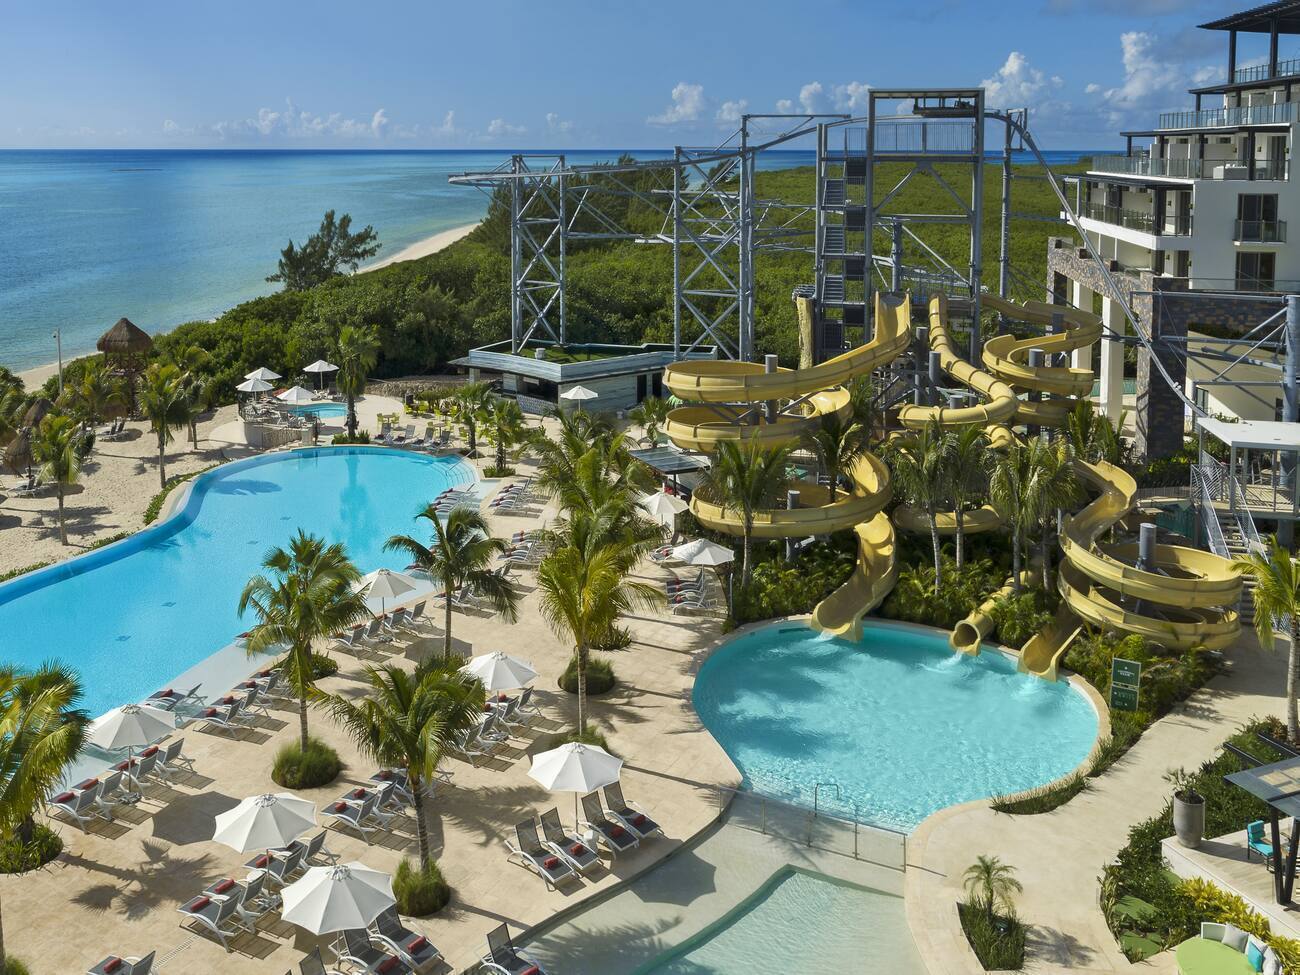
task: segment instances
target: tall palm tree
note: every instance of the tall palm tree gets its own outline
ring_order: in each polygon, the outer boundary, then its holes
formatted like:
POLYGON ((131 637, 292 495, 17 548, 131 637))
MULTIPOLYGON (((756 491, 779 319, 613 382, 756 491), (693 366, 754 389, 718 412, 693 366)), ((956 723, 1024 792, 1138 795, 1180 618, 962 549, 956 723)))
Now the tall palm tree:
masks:
POLYGON ((971 425, 950 431, 947 435, 946 473, 949 498, 953 505, 955 521, 955 567, 960 572, 964 563, 964 520, 966 507, 986 496, 989 477, 988 438, 982 427, 971 425))
POLYGON ((700 489, 706 499, 740 511, 742 523, 742 556, 741 579, 742 589, 747 589, 752 575, 752 537, 755 514, 758 510, 775 507, 788 480, 786 470, 792 449, 788 446, 765 448, 757 444, 722 441, 713 455, 711 465, 704 474, 700 489))
POLYGON ((948 442, 938 421, 932 419, 924 428, 908 433, 891 442, 888 454, 890 468, 899 492, 908 502, 925 513, 931 532, 935 578, 935 592, 939 590, 941 583, 941 544, 937 524, 937 514, 951 499, 947 480, 948 442))
POLYGON ((1032 470, 1031 489, 1027 495, 1028 515, 1039 531, 1040 556, 1043 587, 1049 591, 1051 584, 1051 539, 1058 511, 1069 506, 1078 497, 1079 487, 1073 464, 1073 451, 1069 442, 1063 439, 1052 441, 1037 437, 1030 445, 1032 470))
POLYGON ((627 578, 639 555, 636 549, 615 540, 583 546, 578 542, 553 549, 540 563, 537 575, 542 614, 557 634, 570 640, 577 664, 578 690, 578 733, 585 736, 587 729, 587 674, 592 647, 611 632, 620 618, 637 608, 657 606, 663 598, 655 587, 627 578))
POLYGON ((567 414, 552 414, 558 427, 554 431, 538 428, 532 432, 530 446, 540 463, 535 482, 538 491, 557 499, 570 490, 578 476, 578 464, 594 450, 600 456, 600 473, 616 480, 631 481, 636 477, 636 465, 628 450, 628 440, 618 433, 607 418, 601 415, 575 411, 567 414))
POLYGON ((138 399, 139 408, 148 421, 157 438, 160 481, 160 487, 166 488, 166 445, 173 440, 172 431, 188 422, 189 411, 182 373, 175 365, 168 363, 154 363, 145 371, 138 399))
POLYGON ((427 658, 411 673, 392 663, 366 669, 367 694, 359 700, 351 696, 327 695, 319 699, 337 721, 350 733, 360 751, 382 766, 403 767, 414 800, 421 867, 427 870, 433 863, 429 848, 425 795, 428 785, 434 780, 440 761, 451 743, 481 721, 485 695, 483 686, 474 678, 460 672, 458 663, 427 658))
POLYGON ((652 448, 657 446, 663 427, 672 408, 667 401, 658 397, 647 397, 634 407, 629 414, 630 419, 643 428, 642 440, 649 443, 652 448))
POLYGON ((817 425, 808 432, 803 439, 805 448, 814 454, 827 475, 831 486, 832 500, 836 496, 840 475, 848 472, 852 466, 869 452, 871 442, 869 426, 853 413, 842 416, 837 413, 828 413, 821 416, 817 425))
POLYGON ((1285 626, 1289 645, 1286 690, 1288 739, 1293 742, 1300 741, 1300 723, 1297 712, 1297 694, 1300 683, 1300 565, 1288 550, 1278 542, 1277 535, 1269 536, 1268 550, 1264 552, 1254 551, 1234 559, 1234 566, 1241 572, 1252 575, 1257 583, 1253 594, 1255 631, 1261 647, 1270 650, 1274 647, 1274 626, 1285 626))
POLYGON ((1012 586, 1017 593, 1021 591, 1021 569, 1024 552, 1024 541, 1034 524, 1035 519, 1030 497, 1035 473, 1032 448, 1014 437, 1007 448, 996 456, 991 472, 989 486, 990 501, 1005 525, 1009 527, 1012 537, 1012 586))
POLYGON ((353 588, 362 576, 340 543, 326 544, 323 539, 298 530, 287 549, 276 547, 267 552, 261 565, 265 571, 251 578, 242 591, 238 607, 241 617, 251 608, 257 619, 247 638, 248 654, 283 648, 286 652, 283 669, 286 678, 299 696, 301 749, 308 748, 307 702, 313 688, 312 648, 315 641, 333 635, 369 615, 363 596, 353 588))
POLYGON ((211 355, 199 345, 192 344, 174 352, 172 360, 182 372, 182 384, 186 392, 185 411, 190 441, 194 449, 198 448, 197 425, 198 419, 209 407, 210 382, 204 377, 202 370, 211 362, 211 355))
MULTIPOLYGON (((74 671, 49 662, 33 672, 24 672, 12 666, 0 666, 0 837, 30 842, 34 831, 34 814, 62 778, 67 766, 74 760, 83 745, 89 716, 77 706, 84 691, 74 671)), ((0 972, 7 968, 2 928, 0 924, 0 972)))
POLYGON ((393 535, 385 543, 385 549, 403 551, 417 565, 442 584, 445 595, 444 658, 450 661, 452 652, 452 598, 462 587, 469 586, 497 613, 512 623, 517 622, 519 594, 513 584, 490 568, 493 559, 508 549, 505 540, 491 536, 487 521, 480 511, 468 506, 456 506, 442 519, 435 505, 431 504, 415 515, 430 522, 434 533, 429 546, 408 535, 393 535))
POLYGON ((1021 884, 1015 877, 1015 868, 1002 862, 996 855, 979 855, 974 863, 963 874, 965 890, 975 904, 983 906, 991 921, 998 905, 1008 910, 1012 907, 1011 896, 1024 890, 1021 884))
POLYGON ((477 419, 484 428, 485 434, 495 449, 495 466, 498 471, 505 471, 507 464, 507 451, 521 441, 525 432, 525 416, 515 399, 493 398, 477 419))
POLYGON ((81 469, 81 457, 78 450, 80 432, 71 417, 63 414, 48 414, 32 433, 31 450, 34 460, 41 465, 41 479, 56 486, 60 543, 67 546, 68 542, 65 520, 65 497, 67 488, 76 483, 81 469))
POLYGON ((346 422, 348 438, 355 438, 357 429, 356 398, 364 392, 367 380, 377 361, 379 346, 378 337, 375 328, 347 325, 340 330, 337 341, 336 356, 338 367, 336 382, 341 393, 345 396, 347 407, 346 422))
POLYGON ((1088 462, 1100 460, 1114 464, 1120 461, 1122 450, 1119 431, 1123 427, 1124 417, 1122 413, 1117 426, 1112 426, 1109 419, 1097 412, 1091 400, 1081 398, 1068 415, 1064 432, 1068 441, 1072 444, 1076 456, 1088 462))
POLYGON ((489 406, 492 399, 491 387, 487 383, 476 381, 461 385, 452 395, 457 405, 459 418, 465 426, 468 449, 471 454, 477 450, 477 432, 479 419, 489 406))

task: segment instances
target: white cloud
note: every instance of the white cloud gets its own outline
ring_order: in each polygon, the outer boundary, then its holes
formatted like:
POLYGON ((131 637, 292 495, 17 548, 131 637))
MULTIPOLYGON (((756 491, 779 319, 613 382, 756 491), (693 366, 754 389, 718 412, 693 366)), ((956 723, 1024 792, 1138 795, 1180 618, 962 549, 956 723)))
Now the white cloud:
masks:
POLYGON ((855 114, 863 112, 867 109, 870 85, 864 82, 855 82, 842 85, 838 85, 834 88, 835 104, 837 109, 850 112, 855 114))
POLYGON ((371 122, 371 130, 375 137, 380 139, 384 138, 389 128, 390 123, 385 109, 381 108, 374 113, 371 122))
MULTIPOLYGON (((981 82, 986 91, 986 103, 993 108, 1015 108, 1027 106, 1036 102, 1049 84, 1042 71, 1033 67, 1022 53, 1013 50, 994 76, 981 82)), ((1053 83, 1060 84, 1059 77, 1053 83)))
POLYGON ((781 114, 792 114, 794 111, 794 102, 790 99, 781 99, 776 102, 776 111, 781 114))
POLYGON ((1088 83, 1084 89, 1086 94, 1096 94, 1102 90, 1101 85, 1096 83, 1088 83))
POLYGON ((825 98, 823 86, 820 82, 815 81, 803 85, 799 94, 799 103, 803 112, 811 115, 827 111, 828 104, 825 98))
POLYGON ((505 136, 515 136, 524 134, 527 131, 526 127, 511 124, 500 118, 496 118, 491 120, 487 128, 487 136, 494 138, 505 136))
POLYGON ((1157 56, 1157 37, 1141 30, 1122 33, 1120 38, 1125 80, 1119 85, 1105 91, 1105 98, 1109 102, 1121 108, 1141 106, 1156 98, 1168 97, 1184 79, 1183 72, 1174 64, 1157 56))
POLYGON ((552 134, 565 134, 571 132, 573 128, 573 122, 569 120, 564 120, 556 113, 552 112, 546 114, 545 119, 548 132, 552 134))
POLYGON ((671 125, 697 121, 705 106, 704 90, 702 85, 681 81, 673 88, 671 94, 672 103, 662 112, 647 119, 648 124, 661 125, 671 125))
POLYGON ((715 121, 732 124, 740 122, 748 106, 746 99, 724 101, 715 114, 715 121))
POLYGON ((432 134, 436 138, 441 138, 446 139, 453 138, 461 134, 456 125, 455 114, 455 110, 448 110, 444 116, 442 122, 431 127, 432 134))

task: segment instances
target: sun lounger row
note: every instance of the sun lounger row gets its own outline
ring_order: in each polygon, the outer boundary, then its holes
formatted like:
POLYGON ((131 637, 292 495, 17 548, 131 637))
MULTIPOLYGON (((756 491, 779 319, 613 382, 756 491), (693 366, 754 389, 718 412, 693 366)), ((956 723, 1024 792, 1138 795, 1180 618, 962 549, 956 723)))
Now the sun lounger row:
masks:
POLYGON ((532 488, 532 478, 528 477, 522 481, 505 486, 489 504, 490 508, 497 513, 524 508, 534 499, 532 488))
POLYGON ((331 641, 331 648, 347 649, 354 652, 369 645, 391 642, 392 637, 404 631, 417 631, 424 617, 427 600, 421 600, 412 607, 401 607, 388 614, 376 617, 367 623, 359 624, 344 633, 336 634, 331 641))
POLYGON ((95 430, 95 439, 107 441, 112 441, 120 439, 127 433, 125 419, 119 419, 105 427, 95 430))
POLYGON ((452 432, 446 428, 436 433, 432 423, 427 424, 423 435, 416 437, 416 424, 407 424, 404 430, 395 432, 390 422, 384 421, 379 432, 374 439, 374 442, 391 446, 398 446, 409 449, 444 449, 450 446, 452 432))
POLYGON ((477 728, 469 730, 451 744, 450 750, 472 764, 477 765, 476 759, 490 757, 511 738, 511 729, 525 726, 540 714, 540 710, 531 703, 532 687, 524 689, 516 699, 501 695, 486 704, 483 719, 477 728))
POLYGON ((368 844, 370 834, 380 829, 386 828, 391 821, 404 808, 405 800, 397 793, 395 783, 390 781, 371 789, 362 787, 351 790, 323 808, 322 813, 340 827, 350 829, 359 834, 368 844))
POLYGON ((51 812, 58 812, 70 819, 84 832, 87 824, 99 819, 109 823, 113 821, 114 806, 136 802, 145 785, 151 781, 168 782, 181 771, 193 771, 193 761, 183 754, 184 738, 177 738, 163 747, 151 746, 135 757, 119 763, 102 775, 87 779, 49 798, 47 805, 51 812))

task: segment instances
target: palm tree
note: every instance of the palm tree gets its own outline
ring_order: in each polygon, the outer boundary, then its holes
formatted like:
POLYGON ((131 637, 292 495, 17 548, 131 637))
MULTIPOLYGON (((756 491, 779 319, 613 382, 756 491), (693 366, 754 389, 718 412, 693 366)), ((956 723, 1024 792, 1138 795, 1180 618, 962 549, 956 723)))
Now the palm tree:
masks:
POLYGON ((495 448, 495 468, 499 473, 505 471, 507 464, 507 451, 522 440, 525 430, 525 419, 523 413, 516 400, 508 399, 494 398, 478 417, 478 421, 484 428, 485 434, 495 448))
POLYGON ((469 586, 497 613, 512 623, 517 622, 519 594, 509 581, 490 568, 493 559, 508 549, 505 540, 491 536, 487 521, 480 511, 468 506, 455 506, 443 521, 435 505, 431 504, 415 515, 428 521, 433 529, 432 545, 428 546, 410 536, 394 535, 385 542, 385 549, 403 551, 417 565, 442 584, 445 597, 444 658, 450 661, 452 652, 452 599, 462 587, 469 586))
POLYGON ((593 535, 585 549, 580 541, 553 549, 540 563, 537 575, 542 614, 557 634, 571 640, 577 665, 578 689, 578 734, 585 737, 587 729, 586 699, 587 675, 591 648, 611 632, 621 617, 637 608, 657 606, 663 597, 655 587, 627 578, 640 555, 639 548, 616 541, 598 542, 593 535))
POLYGON ((1274 644, 1274 626, 1285 626, 1289 644, 1286 691, 1288 739, 1293 742, 1300 741, 1300 721, 1297 714, 1297 692, 1300 681, 1300 564, 1274 535, 1269 537, 1268 550, 1264 552, 1252 551, 1235 559, 1233 564, 1239 571, 1252 575, 1257 583, 1253 594, 1255 631, 1261 647, 1272 650, 1274 644))
POLYGON ((486 382, 475 382, 463 384, 452 395, 458 407, 459 418, 466 428, 466 436, 469 453, 473 454, 477 448, 477 425, 480 417, 489 406, 492 398, 491 388, 486 382))
POLYGON ((41 479, 56 485, 60 540, 63 545, 68 544, 65 520, 65 496, 67 488, 76 483, 81 469, 81 457, 79 453, 80 432, 71 417, 61 414, 50 414, 43 419, 34 432, 31 444, 31 450, 34 460, 41 465, 41 479))
MULTIPOLYGON (((75 759, 83 744, 90 717, 77 706, 82 696, 82 686, 75 672, 50 662, 34 672, 23 672, 11 666, 0 667, 0 836, 28 843, 33 838, 35 812, 61 780, 68 765, 75 759)), ((0 971, 7 970, 2 928, 0 924, 0 971)))
POLYGON ((1024 542, 1035 521, 1029 497, 1035 474, 1032 448, 1014 437, 1007 448, 996 456, 991 472, 989 486, 990 501, 1005 525, 1009 526, 1012 536, 1012 555, 1013 559, 1012 584, 1016 593, 1021 591, 1021 570, 1024 548, 1024 542))
POLYGON ((967 505, 977 502, 986 495, 989 475, 988 452, 989 442, 986 434, 980 426, 970 425, 949 432, 947 436, 947 452, 946 469, 949 498, 953 505, 955 521, 955 567, 960 572, 964 563, 964 516, 967 505))
POLYGON ((755 443, 742 444, 732 441, 722 441, 713 455, 711 465, 704 474, 700 489, 706 499, 739 511, 742 519, 742 554, 741 581, 742 589, 747 589, 752 575, 752 537, 755 512, 762 509, 775 507, 788 480, 786 473, 787 462, 792 451, 790 447, 765 448, 755 443))
POLYGON ((826 413, 821 416, 818 423, 804 437, 804 447, 815 455, 828 476, 832 501, 836 496, 840 475, 849 472, 853 465, 869 452, 871 438, 868 425, 851 412, 845 418, 837 413, 826 413))
POLYGON ((539 468, 535 483, 539 491, 556 499, 571 488, 576 478, 578 463, 594 449, 599 453, 601 474, 619 480, 631 480, 635 477, 636 465, 630 455, 626 438, 617 433, 608 419, 601 415, 575 411, 552 414, 559 428, 553 432, 540 428, 532 431, 530 447, 538 458, 539 468))
POLYGON ((1049 591, 1051 584, 1050 540, 1059 510, 1070 505, 1078 495, 1079 488, 1073 465, 1073 451, 1068 441, 1060 440, 1053 442, 1039 438, 1030 444, 1032 473, 1031 489, 1027 496, 1028 518, 1038 527, 1043 588, 1049 591))
POLYGON ((138 401, 139 408, 150 424, 157 438, 160 480, 160 487, 166 488, 166 445, 173 439, 172 430, 185 424, 190 416, 182 373, 175 365, 168 363, 154 363, 145 371, 138 401))
POLYGON ((1068 441, 1072 444, 1076 456, 1088 462, 1100 460, 1114 464, 1120 462, 1122 447, 1118 431, 1123 428, 1124 414, 1121 414, 1118 426, 1112 426, 1108 419, 1097 412, 1091 400, 1080 399, 1068 415, 1064 432, 1068 441))
POLYGON ((658 446, 658 439, 669 414, 672 408, 667 401, 658 397, 648 397, 640 402, 629 414, 629 418, 635 423, 640 425, 643 429, 642 441, 648 442, 652 448, 658 446))
POLYGON ((285 649, 284 675, 299 696, 301 749, 308 748, 307 702, 313 687, 312 649, 314 641, 333 635, 369 615, 363 596, 353 588, 361 577, 341 543, 326 544, 324 540, 299 530, 291 540, 288 549, 272 548, 261 562, 265 572, 252 577, 242 591, 238 607, 241 617, 251 607, 257 619, 247 638, 247 652, 251 654, 276 649, 285 649))
POLYGON ((360 751, 382 766, 400 767, 405 770, 410 791, 414 798, 421 867, 428 870, 432 864, 429 846, 425 800, 426 787, 434 780, 441 759, 452 742, 481 721, 485 695, 482 685, 474 678, 461 673, 458 664, 443 660, 425 659, 410 673, 393 663, 365 670, 368 692, 361 700, 332 694, 319 699, 337 721, 349 731, 360 751))
POLYGON ((347 325, 341 329, 338 336, 336 354, 338 369, 336 380, 339 390, 346 397, 347 409, 346 423, 348 438, 355 438, 357 429, 356 398, 364 392, 369 373, 376 365, 379 347, 378 337, 374 328, 347 325))
POLYGON ((964 873, 964 888, 975 905, 983 906, 992 921, 997 905, 1009 910, 1012 906, 1011 896, 1024 890, 1021 884, 1015 877, 1015 868, 1002 862, 996 855, 979 855, 976 860, 964 873))
POLYGON ((198 419, 207 409, 209 405, 210 384, 201 371, 211 360, 210 354, 198 344, 192 344, 174 352, 172 360, 182 372, 182 384, 186 392, 185 411, 190 440, 194 449, 198 448, 197 425, 198 419))
POLYGON ((69 386, 66 395, 72 407, 87 425, 94 426, 114 407, 124 405, 125 393, 121 382, 113 376, 106 363, 101 358, 89 361, 83 370, 79 381, 69 386))
POLYGON ((941 583, 941 545, 937 522, 937 512, 950 501, 948 478, 948 442, 937 420, 932 420, 919 431, 909 432, 891 443, 889 451, 889 463, 900 494, 912 505, 922 510, 926 515, 932 539, 935 576, 935 592, 939 590, 941 583))

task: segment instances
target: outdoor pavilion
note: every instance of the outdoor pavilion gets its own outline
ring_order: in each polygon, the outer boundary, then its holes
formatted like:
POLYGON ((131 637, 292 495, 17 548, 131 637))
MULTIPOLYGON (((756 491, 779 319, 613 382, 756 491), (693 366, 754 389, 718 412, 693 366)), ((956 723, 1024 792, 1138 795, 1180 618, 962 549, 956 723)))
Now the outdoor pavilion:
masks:
POLYGON ((1294 525, 1300 514, 1300 493, 1296 489, 1297 471, 1300 467, 1300 423, 1277 421, 1232 421, 1199 416, 1196 421, 1198 436, 1198 461, 1194 487, 1205 492, 1216 506, 1227 506, 1235 511, 1244 507, 1254 518, 1277 519, 1280 539, 1287 545, 1294 536, 1294 525), (1228 460, 1225 466, 1205 453, 1207 435, 1228 447, 1228 460))
MULTIPOLYGON (((1274 894, 1277 905, 1291 904, 1297 863, 1296 859, 1300 838, 1300 757, 1280 742, 1269 739, 1269 743, 1291 755, 1279 762, 1251 767, 1226 775, 1224 779, 1268 804, 1269 813, 1267 841, 1272 845, 1271 860, 1274 894), (1281 821, 1284 816, 1292 819, 1288 843, 1283 843, 1281 821)), ((1249 762, 1258 761, 1253 756, 1229 744, 1228 749, 1249 762)))
POLYGON ((695 485, 696 473, 709 467, 709 463, 706 458, 688 453, 669 445, 639 449, 634 449, 629 452, 632 457, 648 466, 663 478, 671 477, 674 493, 679 493, 679 476, 689 476, 688 485, 693 491, 695 485))

